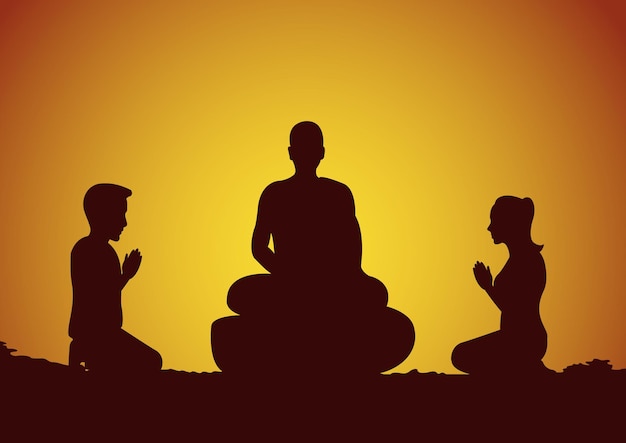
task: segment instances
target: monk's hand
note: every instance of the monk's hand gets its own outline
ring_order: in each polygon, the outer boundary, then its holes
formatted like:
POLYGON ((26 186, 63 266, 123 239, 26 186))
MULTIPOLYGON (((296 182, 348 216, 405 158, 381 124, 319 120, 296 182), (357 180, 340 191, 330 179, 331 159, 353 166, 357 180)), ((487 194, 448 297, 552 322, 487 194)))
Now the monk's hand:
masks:
POLYGON ((125 258, 122 267, 122 273, 125 279, 128 280, 132 278, 137 272, 142 261, 142 257, 138 249, 133 249, 130 253, 125 255, 125 258))
POLYGON ((481 262, 477 261, 473 269, 474 274, 477 282, 482 289, 487 290, 492 288, 492 275, 488 266, 487 267, 481 262))

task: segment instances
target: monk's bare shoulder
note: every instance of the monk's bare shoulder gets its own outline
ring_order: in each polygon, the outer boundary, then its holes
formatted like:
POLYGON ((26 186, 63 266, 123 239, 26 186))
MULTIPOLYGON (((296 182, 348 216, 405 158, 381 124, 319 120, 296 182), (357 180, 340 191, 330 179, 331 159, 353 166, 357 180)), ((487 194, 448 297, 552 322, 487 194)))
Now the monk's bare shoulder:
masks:
POLYGON ((326 177, 321 177, 320 182, 325 189, 325 193, 332 195, 341 200, 346 200, 353 203, 354 201, 353 195, 349 187, 343 183, 326 177))
POLYGON ((320 177, 319 179, 325 186, 346 192, 351 193, 351 192, 348 186, 341 182, 325 177, 320 177))
POLYGON ((282 189, 288 188, 289 187, 292 180, 290 179, 283 179, 285 180, 281 180, 273 182, 266 186, 263 192, 264 193, 269 193, 276 192, 282 189))
POLYGON ((262 202, 270 202, 281 198, 282 195, 288 192, 292 186, 290 184, 288 179, 285 180, 277 181, 271 183, 265 187, 261 195, 260 200, 262 202))

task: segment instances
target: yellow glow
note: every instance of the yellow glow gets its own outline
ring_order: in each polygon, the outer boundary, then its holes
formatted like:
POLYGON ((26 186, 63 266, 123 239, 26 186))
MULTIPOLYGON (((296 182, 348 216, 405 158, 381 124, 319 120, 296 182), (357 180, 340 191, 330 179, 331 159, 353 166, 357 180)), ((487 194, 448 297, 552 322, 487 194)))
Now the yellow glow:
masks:
POLYGON ((541 309, 550 336, 546 364, 556 369, 597 357, 625 367, 622 278, 625 214, 623 192, 623 133, 626 111, 623 10, 607 12, 614 2, 575 2, 562 9, 539 2, 478 2, 470 7, 462 2, 150 2, 39 2, 0 2, 0 146, 4 157, 0 167, 3 245, 0 257, 4 287, 0 300, 0 338, 23 353, 66 363, 71 296, 69 254, 74 242, 89 231, 81 208, 84 191, 95 182, 114 182, 131 188, 127 227, 115 248, 120 256, 137 246, 144 257, 140 271, 124 292, 125 328, 161 352, 166 368, 194 371, 216 371, 210 348, 210 324, 230 312, 224 302, 229 285, 239 277, 263 271, 250 254, 250 240, 259 195, 266 185, 293 173, 287 153, 289 129, 300 120, 313 120, 323 128, 327 153, 318 172, 351 186, 364 241, 363 268, 388 286, 391 306, 407 314, 415 324, 417 339, 413 354, 394 371, 413 370, 454 373, 449 354, 457 343, 498 328, 498 312, 474 282, 471 267, 478 258, 498 271, 507 259, 505 247, 492 245, 487 229, 490 206, 499 195, 531 196, 537 206, 533 238, 544 247, 549 278, 541 309))

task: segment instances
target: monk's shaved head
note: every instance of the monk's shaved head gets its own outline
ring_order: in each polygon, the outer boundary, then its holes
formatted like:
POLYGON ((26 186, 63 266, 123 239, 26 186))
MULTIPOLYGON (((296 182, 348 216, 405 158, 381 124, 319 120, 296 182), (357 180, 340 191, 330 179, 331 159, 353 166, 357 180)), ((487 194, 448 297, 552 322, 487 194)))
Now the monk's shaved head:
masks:
POLYGON ((296 147, 304 146, 311 147, 318 147, 323 146, 323 135, 320 127, 316 123, 308 121, 304 121, 295 125, 292 129, 290 135, 290 145, 296 147))

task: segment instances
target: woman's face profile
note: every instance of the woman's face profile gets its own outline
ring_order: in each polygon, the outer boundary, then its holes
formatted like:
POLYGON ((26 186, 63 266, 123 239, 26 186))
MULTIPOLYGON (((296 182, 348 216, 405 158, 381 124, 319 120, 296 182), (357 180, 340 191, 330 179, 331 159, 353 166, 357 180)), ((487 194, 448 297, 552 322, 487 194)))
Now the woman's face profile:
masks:
POLYGON ((495 244, 503 243, 506 230, 506 226, 503 220, 502 214, 498 212, 495 204, 491 211, 490 218, 490 223, 487 229, 491 234, 492 237, 495 244))

